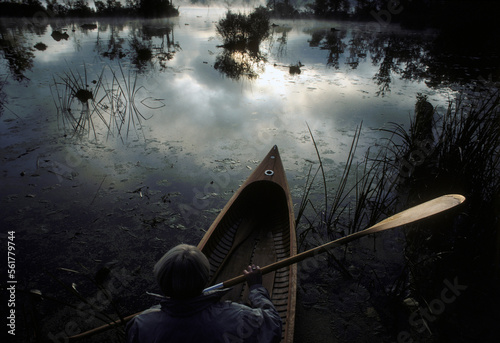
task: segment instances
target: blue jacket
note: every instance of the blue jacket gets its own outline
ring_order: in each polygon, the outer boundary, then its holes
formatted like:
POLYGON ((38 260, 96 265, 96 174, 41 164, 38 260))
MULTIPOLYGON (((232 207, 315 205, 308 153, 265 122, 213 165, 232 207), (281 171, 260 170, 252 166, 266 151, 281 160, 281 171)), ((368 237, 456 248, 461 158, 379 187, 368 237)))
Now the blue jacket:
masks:
POLYGON ((161 306, 152 307, 134 318, 127 324, 126 331, 127 343, 169 343, 180 342, 184 343, 195 342, 205 343, 220 342, 237 342, 241 343, 254 342, 265 343, 280 342, 282 334, 282 324, 280 316, 271 301, 267 290, 261 285, 255 285, 250 288, 249 297, 252 307, 228 301, 221 302, 220 299, 228 290, 213 291, 203 294, 193 299, 182 301, 171 299, 167 299, 161 302, 161 306))

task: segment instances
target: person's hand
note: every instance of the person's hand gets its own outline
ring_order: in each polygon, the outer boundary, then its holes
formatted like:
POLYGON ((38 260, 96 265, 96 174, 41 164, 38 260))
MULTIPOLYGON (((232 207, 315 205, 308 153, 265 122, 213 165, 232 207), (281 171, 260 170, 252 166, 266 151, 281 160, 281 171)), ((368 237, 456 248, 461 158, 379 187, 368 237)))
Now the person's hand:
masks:
POLYGON ((259 266, 255 266, 253 263, 250 267, 250 264, 243 272, 244 276, 245 275, 248 286, 250 287, 257 284, 262 284, 262 274, 259 266))

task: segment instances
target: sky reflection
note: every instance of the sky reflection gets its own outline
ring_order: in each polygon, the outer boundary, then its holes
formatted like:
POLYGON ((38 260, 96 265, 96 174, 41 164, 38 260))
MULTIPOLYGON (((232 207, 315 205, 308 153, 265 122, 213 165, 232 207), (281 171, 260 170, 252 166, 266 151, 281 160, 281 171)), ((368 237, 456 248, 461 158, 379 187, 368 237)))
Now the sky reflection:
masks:
MULTIPOLYGON (((48 117, 53 133, 61 132, 62 125, 53 98, 55 83, 61 87, 61 76, 71 75, 82 80, 90 91, 100 87, 99 100, 118 86, 113 80, 112 70, 119 82, 133 84, 138 91, 134 98, 138 113, 149 120, 133 121, 131 117, 125 119, 136 126, 126 138, 125 131, 115 132, 103 125, 94 114, 95 130, 87 139, 94 139, 116 151, 125 149, 123 153, 109 155, 101 151, 97 159, 151 159, 150 163, 157 166, 157 153, 168 154, 169 142, 180 142, 184 153, 196 165, 202 166, 229 153, 242 159, 259 158, 275 143, 284 148, 293 168, 295 159, 310 159, 314 151, 307 128, 308 123, 328 158, 337 162, 343 162, 355 129, 362 121, 364 128, 360 146, 369 147, 382 137, 376 130, 390 122, 407 123, 418 92, 425 93, 434 104, 444 105, 451 91, 447 88, 429 89, 424 82, 403 80, 399 74, 389 72, 390 90, 382 96, 374 79, 379 67, 372 59, 379 50, 361 45, 348 47, 348 42, 369 35, 369 26, 321 21, 296 21, 276 20, 271 39, 262 44, 256 57, 240 53, 227 56, 215 31, 215 23, 225 14, 225 9, 183 9, 179 18, 146 21, 134 20, 108 22, 98 21, 96 30, 83 30, 80 23, 56 23, 40 29, 37 34, 23 33, 26 50, 41 41, 49 47, 44 51, 34 51, 33 66, 22 73, 29 81, 26 85, 12 80, 4 90, 9 104, 18 115, 27 120, 38 113, 48 117), (247 74, 232 76, 222 68, 216 68, 217 62, 226 57, 248 65, 247 73, 256 73, 251 77, 247 74), (153 153, 143 154, 140 144, 131 144, 130 140, 137 140, 156 147, 153 153), (68 33, 68 39, 55 40, 52 35, 54 30, 68 33), (289 67, 300 63, 300 74, 291 74, 289 67), (141 54, 144 49, 151 51, 151 58, 144 58, 141 54), (341 32, 337 37, 330 30, 334 25, 341 32), (24 93, 22 102, 16 94, 24 93), (98 82, 103 74, 102 85, 98 82)), ((37 136, 37 132, 21 130, 22 134, 2 138, 3 144, 22 140, 22 135, 37 136)), ((82 111, 80 105, 72 112, 82 111)), ((2 132, 8 132, 8 127, 3 126, 2 132)), ((4 63, 3 74, 8 73, 4 63)))

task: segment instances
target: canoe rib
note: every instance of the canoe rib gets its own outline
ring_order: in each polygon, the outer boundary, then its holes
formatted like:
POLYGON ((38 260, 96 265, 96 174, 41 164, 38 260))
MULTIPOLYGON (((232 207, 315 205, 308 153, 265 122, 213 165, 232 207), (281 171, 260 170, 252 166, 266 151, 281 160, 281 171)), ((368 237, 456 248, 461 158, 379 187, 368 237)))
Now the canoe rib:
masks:
MULTIPOLYGON (((275 145, 265 158, 232 197, 218 216, 198 245, 210 261, 211 271, 211 285, 224 281, 242 273, 243 269, 251 263, 264 266, 297 254, 296 235, 292 202, 286 177, 277 147, 275 145)), ((267 288, 276 307, 283 321, 283 333, 282 342, 289 343, 293 341, 293 334, 295 313, 297 269, 295 264, 263 276, 263 284, 267 288)), ((225 299, 243 303, 247 303, 248 289, 244 283, 233 287, 225 299)))

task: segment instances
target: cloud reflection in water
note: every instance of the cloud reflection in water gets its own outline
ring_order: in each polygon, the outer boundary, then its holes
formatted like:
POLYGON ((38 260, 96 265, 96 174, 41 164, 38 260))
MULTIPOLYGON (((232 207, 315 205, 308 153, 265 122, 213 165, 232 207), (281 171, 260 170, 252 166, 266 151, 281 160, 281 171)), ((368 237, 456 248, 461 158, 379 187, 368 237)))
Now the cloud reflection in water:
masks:
MULTIPOLYGON (((152 119, 142 122, 142 132, 147 139, 160 142, 181 141, 185 150, 205 161, 212 159, 227 147, 249 155, 250 146, 257 144, 262 152, 266 152, 271 144, 287 145, 297 156, 310 156, 313 147, 303 139, 307 134, 306 121, 318 135, 317 140, 335 151, 340 151, 356 127, 362 120, 365 128, 379 128, 390 122, 406 123, 414 105, 417 91, 430 95, 433 100, 445 101, 447 89, 440 93, 415 80, 403 81, 392 64, 386 76, 390 81, 391 92, 377 97, 379 87, 373 79, 379 70, 379 64, 372 64, 374 55, 380 61, 379 55, 388 49, 382 39, 377 47, 364 46, 371 33, 350 23, 334 24, 341 31, 335 34, 328 31, 333 23, 318 21, 279 21, 270 40, 262 43, 257 55, 236 53, 226 56, 215 33, 215 22, 222 17, 224 11, 183 9, 179 18, 149 21, 99 22, 98 29, 69 31, 69 39, 57 42, 50 38, 52 27, 36 39, 48 45, 47 51, 37 51, 30 77, 45 82, 51 78, 46 75, 59 73, 62 64, 75 72, 85 64, 89 75, 99 75, 105 65, 118 71, 118 63, 137 74, 137 84, 145 89, 144 97, 161 100, 167 106, 156 110, 141 106, 141 114, 152 119), (231 76, 215 68, 217 62, 227 57, 250 66, 240 75, 231 76), (140 65, 134 64, 132 41, 142 49, 151 49, 151 61, 140 65), (300 63, 301 74, 290 74, 289 66, 300 63), (355 48, 347 46, 350 40, 357 42, 355 48)), ((378 133, 365 129, 364 139, 371 143, 378 138, 378 133)), ((34 90, 33 101, 39 96, 47 96, 47 92, 34 90)), ((392 50, 402 49, 397 46, 392 50)))

